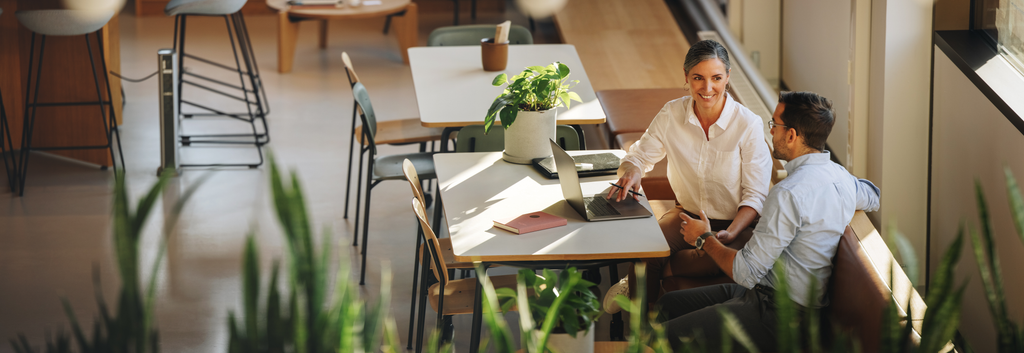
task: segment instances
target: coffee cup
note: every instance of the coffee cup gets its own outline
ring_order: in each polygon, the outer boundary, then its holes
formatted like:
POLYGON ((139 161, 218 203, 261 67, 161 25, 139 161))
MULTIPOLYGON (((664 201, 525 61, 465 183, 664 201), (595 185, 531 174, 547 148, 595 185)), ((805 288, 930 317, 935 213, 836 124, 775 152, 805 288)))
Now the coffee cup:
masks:
POLYGON ((508 48, 509 42, 495 43, 493 38, 486 38, 481 41, 482 66, 485 71, 504 71, 507 65, 508 53, 508 48))

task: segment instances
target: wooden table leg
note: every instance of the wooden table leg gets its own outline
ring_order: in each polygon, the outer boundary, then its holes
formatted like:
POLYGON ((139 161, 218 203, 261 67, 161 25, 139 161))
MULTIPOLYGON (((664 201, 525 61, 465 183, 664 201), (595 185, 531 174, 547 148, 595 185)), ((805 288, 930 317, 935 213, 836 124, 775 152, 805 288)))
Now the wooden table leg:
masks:
POLYGON ((418 8, 416 3, 409 3, 405 11, 404 15, 394 17, 395 32, 398 40, 403 61, 407 66, 409 63, 408 48, 416 46, 418 38, 418 8))
POLYGON ((292 71, 298 32, 298 22, 291 20, 286 12, 282 11, 277 15, 279 16, 278 50, 278 73, 287 73, 292 71))
POLYGON ((319 48, 323 49, 327 49, 328 26, 328 20, 320 20, 319 23, 319 48))

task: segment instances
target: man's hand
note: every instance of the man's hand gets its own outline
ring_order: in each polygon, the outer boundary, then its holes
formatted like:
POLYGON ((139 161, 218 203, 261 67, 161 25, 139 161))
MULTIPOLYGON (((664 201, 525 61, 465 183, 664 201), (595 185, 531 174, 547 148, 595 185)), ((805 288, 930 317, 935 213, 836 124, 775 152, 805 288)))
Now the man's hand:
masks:
POLYGON ((642 174, 643 174, 639 167, 636 166, 629 162, 623 162, 620 166, 619 170, 620 178, 615 184, 620 187, 611 187, 606 198, 610 200, 615 200, 616 202, 620 202, 628 196, 632 196, 636 200, 639 198, 634 194, 630 194, 628 190, 633 190, 634 192, 638 192, 641 185, 642 174))
POLYGON ((696 219, 692 218, 684 212, 680 212, 679 215, 682 220, 680 227, 681 227, 680 233, 684 236, 684 240, 689 244, 695 246, 696 239, 701 235, 708 232, 712 232, 705 212, 700 210, 701 219, 696 219))

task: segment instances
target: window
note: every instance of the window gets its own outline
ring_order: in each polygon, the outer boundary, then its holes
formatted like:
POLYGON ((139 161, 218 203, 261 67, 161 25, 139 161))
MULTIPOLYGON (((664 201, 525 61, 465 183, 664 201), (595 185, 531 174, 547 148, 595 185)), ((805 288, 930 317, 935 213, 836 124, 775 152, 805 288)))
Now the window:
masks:
POLYGON ((1001 55, 1005 57, 1018 71, 1024 73, 1024 0, 975 0, 975 6, 974 29, 980 30, 992 37, 1001 55))

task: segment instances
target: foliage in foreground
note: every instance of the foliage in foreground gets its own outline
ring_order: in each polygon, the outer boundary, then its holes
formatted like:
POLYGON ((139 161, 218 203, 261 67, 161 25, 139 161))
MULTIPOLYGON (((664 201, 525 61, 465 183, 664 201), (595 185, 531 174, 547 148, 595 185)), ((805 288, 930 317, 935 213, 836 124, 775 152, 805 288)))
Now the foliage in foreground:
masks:
POLYGON ((328 279, 333 251, 330 232, 325 231, 320 242, 321 250, 316 251, 302 190, 296 175, 292 172, 289 180, 283 180, 274 159, 270 157, 271 186, 276 214, 284 232, 288 247, 287 256, 287 298, 283 298, 278 288, 278 263, 274 263, 262 308, 259 302, 261 289, 258 251, 255 240, 249 235, 243 258, 243 312, 240 325, 234 313, 230 313, 229 322, 230 333, 229 352, 396 352, 401 350, 394 321, 389 315, 391 278, 389 270, 383 270, 381 293, 376 304, 370 307, 360 298, 358 289, 349 279, 350 272, 347 258, 339 258, 332 300, 328 301, 328 279))
MULTIPOLYGON (((1024 352, 1024 328, 1009 319, 999 259, 994 240, 994 233, 987 205, 980 181, 976 180, 975 189, 981 227, 980 236, 978 229, 971 227, 970 232, 973 250, 981 276, 988 304, 997 332, 997 346, 999 352, 1024 352)), ((1008 167, 1004 167, 1005 176, 1011 216, 1018 236, 1024 245, 1024 199, 1021 195, 1019 187, 1013 174, 1008 167)))
MULTIPOLYGON (((98 269, 94 270, 95 295, 100 314, 93 322, 92 337, 87 337, 79 323, 70 304, 66 298, 61 299, 66 314, 71 324, 71 332, 79 352, 159 352, 159 337, 154 314, 156 275, 164 256, 166 247, 165 238, 161 239, 159 251, 148 276, 148 287, 143 292, 139 264, 139 247, 145 223, 168 181, 173 177, 173 173, 165 172, 138 203, 133 211, 131 207, 124 175, 115 178, 113 217, 114 233, 113 239, 117 266, 121 281, 116 310, 112 314, 104 299, 99 278, 98 269)), ((200 181, 190 187, 167 213, 163 231, 165 235, 171 232, 186 202, 202 182, 200 181)), ((55 337, 47 337, 45 352, 54 353, 73 352, 72 340, 66 332, 60 331, 55 337)), ((12 339, 11 344, 15 352, 35 352, 24 335, 19 333, 18 340, 12 339)))

